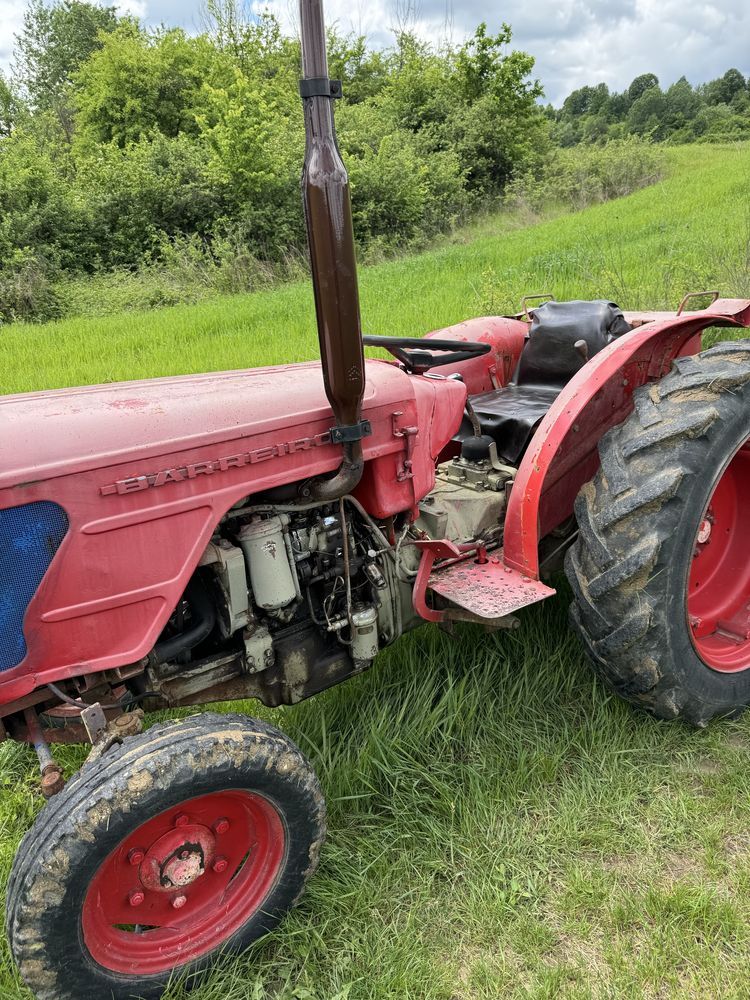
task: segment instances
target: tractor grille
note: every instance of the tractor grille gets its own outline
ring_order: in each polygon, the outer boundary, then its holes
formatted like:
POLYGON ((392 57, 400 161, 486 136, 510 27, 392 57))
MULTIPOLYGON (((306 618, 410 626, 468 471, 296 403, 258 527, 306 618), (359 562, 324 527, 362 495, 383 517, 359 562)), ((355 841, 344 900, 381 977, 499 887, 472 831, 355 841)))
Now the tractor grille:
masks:
POLYGON ((10 669, 20 663, 26 655, 27 649, 23 628, 23 621, 26 610, 63 539, 68 529, 68 519, 63 509, 55 503, 44 501, 0 510, 0 672, 10 669))

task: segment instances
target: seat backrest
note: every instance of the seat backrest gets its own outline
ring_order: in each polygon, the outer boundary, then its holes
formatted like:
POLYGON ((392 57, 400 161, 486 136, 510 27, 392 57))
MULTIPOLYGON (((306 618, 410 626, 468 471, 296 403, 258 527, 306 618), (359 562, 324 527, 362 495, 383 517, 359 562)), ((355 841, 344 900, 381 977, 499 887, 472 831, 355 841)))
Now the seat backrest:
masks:
POLYGON ((563 301, 549 301, 531 311, 532 321, 528 339, 521 353, 513 381, 516 385, 535 384, 563 387, 585 363, 614 339, 631 329, 618 305, 604 300, 586 301, 563 301), (576 349, 575 344, 583 340, 587 346, 585 352, 576 349))

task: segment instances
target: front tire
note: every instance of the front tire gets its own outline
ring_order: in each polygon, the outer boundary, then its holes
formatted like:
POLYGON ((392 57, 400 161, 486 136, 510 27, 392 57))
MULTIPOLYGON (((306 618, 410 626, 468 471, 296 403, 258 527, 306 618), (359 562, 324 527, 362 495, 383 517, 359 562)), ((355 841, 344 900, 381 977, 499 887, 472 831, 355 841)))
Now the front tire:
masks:
POLYGON ((236 715, 204 714, 177 723, 159 724, 91 762, 45 807, 19 848, 8 885, 7 924, 11 947, 23 979, 41 1000, 126 1000, 159 997, 172 976, 191 978, 209 968, 220 954, 239 951, 273 928, 299 897, 316 866, 326 827, 323 797, 311 765, 285 735, 262 722, 236 715))
POLYGON ((750 701, 750 341, 725 342, 694 357, 677 358, 668 376, 635 392, 633 415, 603 436, 599 446, 601 467, 594 480, 584 486, 575 503, 580 537, 567 555, 565 568, 575 596, 570 615, 598 672, 619 695, 665 719, 683 718, 701 727, 714 717, 738 714, 750 701))

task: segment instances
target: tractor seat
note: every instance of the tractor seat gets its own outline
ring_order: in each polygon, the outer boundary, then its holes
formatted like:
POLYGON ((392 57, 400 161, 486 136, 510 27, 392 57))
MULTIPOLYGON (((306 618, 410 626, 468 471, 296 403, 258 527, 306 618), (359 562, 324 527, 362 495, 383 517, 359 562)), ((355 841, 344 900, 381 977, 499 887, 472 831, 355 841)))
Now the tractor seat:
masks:
MULTIPOLYGON (((532 311, 532 320, 527 341, 522 350, 512 382, 507 386, 473 397, 471 403, 480 423, 482 432, 495 440, 499 456, 505 461, 515 465, 519 462, 536 428, 564 386, 587 361, 615 339, 631 329, 618 306, 608 300, 587 301, 547 302, 532 311)), ((465 418, 455 440, 462 441, 473 434, 469 420, 465 418)))

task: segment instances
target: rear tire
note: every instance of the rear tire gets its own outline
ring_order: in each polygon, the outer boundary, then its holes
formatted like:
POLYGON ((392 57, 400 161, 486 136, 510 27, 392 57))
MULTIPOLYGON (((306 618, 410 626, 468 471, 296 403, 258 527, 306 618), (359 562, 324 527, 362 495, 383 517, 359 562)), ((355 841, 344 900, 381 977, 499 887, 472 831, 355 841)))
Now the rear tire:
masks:
POLYGON ((583 487, 574 505, 580 536, 566 557, 566 571, 575 595, 570 615, 599 674, 622 697, 664 719, 683 718, 700 727, 716 716, 736 715, 750 700, 750 376, 750 341, 726 342, 696 356, 676 359, 669 376, 635 391, 633 415, 603 436, 599 447, 601 467, 595 478, 583 487))
POLYGON ((325 810, 322 794, 310 764, 285 735, 262 722, 237 715, 203 714, 180 722, 157 725, 86 765, 44 809, 19 847, 8 885, 7 924, 11 947, 23 979, 40 1000, 125 1000, 158 998, 173 975, 190 979, 207 970, 220 955, 241 950, 273 928, 298 899, 316 866, 325 831, 325 810))

